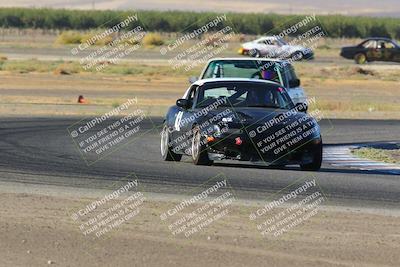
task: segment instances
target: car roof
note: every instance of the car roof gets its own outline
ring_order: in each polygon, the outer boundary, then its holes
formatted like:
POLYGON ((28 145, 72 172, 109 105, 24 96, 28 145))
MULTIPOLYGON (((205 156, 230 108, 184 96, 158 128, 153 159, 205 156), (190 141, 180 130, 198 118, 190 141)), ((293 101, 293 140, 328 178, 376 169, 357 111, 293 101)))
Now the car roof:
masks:
POLYGON ((370 37, 368 38, 367 38, 363 41, 372 40, 382 40, 389 41, 393 41, 392 39, 385 37, 370 37))
POLYGON ((287 62, 289 61, 280 59, 272 58, 263 58, 245 57, 231 57, 223 58, 225 57, 221 57, 217 58, 214 58, 209 60, 208 63, 209 63, 213 61, 220 60, 234 60, 243 61, 247 60, 258 61, 275 62, 284 63, 284 62, 289 63, 287 62))
POLYGON ((280 39, 276 36, 261 36, 255 40, 264 39, 270 39, 275 40, 280 39))
POLYGON ((248 78, 207 78, 205 79, 198 80, 192 84, 195 85, 202 85, 206 83, 219 82, 254 82, 268 84, 272 84, 280 86, 282 86, 278 83, 273 81, 260 79, 248 78))

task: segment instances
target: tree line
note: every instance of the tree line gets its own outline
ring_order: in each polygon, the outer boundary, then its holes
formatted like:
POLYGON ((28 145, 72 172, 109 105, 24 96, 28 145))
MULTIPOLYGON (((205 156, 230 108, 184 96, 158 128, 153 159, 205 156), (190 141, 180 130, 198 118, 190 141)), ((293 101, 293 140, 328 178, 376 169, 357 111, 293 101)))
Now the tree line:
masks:
MULTIPOLYGON (((147 31, 164 32, 189 32, 199 28, 222 14, 210 12, 166 11, 141 11, 81 10, 49 9, 45 8, 0 8, 0 27, 31 28, 70 30, 89 30, 97 28, 107 28, 112 27, 133 14, 138 14, 139 22, 147 31)), ((318 22, 326 32, 329 38, 348 37, 363 38, 371 36, 388 37, 400 39, 400 18, 330 15, 317 16, 318 22)), ((227 20, 218 24, 215 29, 218 30, 231 25, 236 33, 262 35, 260 34, 278 34, 281 30, 305 16, 293 15, 281 15, 270 13, 266 14, 256 13, 226 13, 227 20)), ((131 24, 126 30, 132 29, 135 25, 131 24)))

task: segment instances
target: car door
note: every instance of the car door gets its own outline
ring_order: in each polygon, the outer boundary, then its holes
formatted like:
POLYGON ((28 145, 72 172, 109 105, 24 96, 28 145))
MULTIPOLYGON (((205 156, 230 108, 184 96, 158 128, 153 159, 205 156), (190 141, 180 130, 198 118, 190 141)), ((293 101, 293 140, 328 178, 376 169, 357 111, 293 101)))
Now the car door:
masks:
POLYGON ((275 56, 275 58, 278 58, 283 59, 289 57, 290 46, 286 45, 283 41, 276 39, 275 39, 271 41, 271 42, 275 56))
POLYGON ((276 50, 276 46, 274 46, 271 39, 264 39, 258 42, 259 50, 262 56, 265 56, 269 58, 274 58, 278 56, 278 51, 276 50))
POLYGON ((395 60, 396 50, 396 46, 393 42, 389 41, 385 41, 381 43, 381 49, 383 54, 382 56, 382 60, 385 61, 393 61, 395 60))
POLYGON ((367 52, 366 51, 367 57, 367 58, 369 61, 373 61, 382 60, 383 52, 379 45, 378 45, 380 41, 378 40, 372 40, 367 44, 366 48, 367 52))
POLYGON ((191 145, 191 131, 195 116, 193 116, 194 112, 193 105, 194 99, 198 86, 199 85, 192 85, 190 89, 185 97, 189 103, 191 103, 189 107, 185 108, 179 107, 178 111, 175 118, 174 126, 174 130, 172 134, 173 142, 175 142, 175 147, 179 147, 179 151, 186 151, 191 145))
POLYGON ((400 64, 400 48, 396 43, 395 45, 395 49, 394 47, 392 54, 393 52, 393 61, 395 62, 399 62, 400 64))
POLYGON ((294 104, 301 103, 305 103, 307 99, 304 90, 300 85, 300 81, 296 75, 295 71, 292 65, 288 64, 285 64, 284 67, 283 71, 285 83, 285 87, 287 88, 288 93, 292 100, 294 104))

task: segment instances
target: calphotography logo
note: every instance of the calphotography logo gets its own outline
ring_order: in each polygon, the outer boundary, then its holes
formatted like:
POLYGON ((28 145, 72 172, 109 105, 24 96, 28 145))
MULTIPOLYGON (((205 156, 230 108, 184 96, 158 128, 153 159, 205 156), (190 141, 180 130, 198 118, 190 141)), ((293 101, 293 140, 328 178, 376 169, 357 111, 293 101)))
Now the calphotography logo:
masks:
POLYGON ((317 183, 316 178, 312 177, 309 179, 300 179, 290 185, 278 193, 262 207, 259 208, 249 215, 250 220, 257 224, 256 227, 262 236, 276 238, 283 234, 288 232, 299 226, 318 214, 321 204, 326 201, 326 197, 321 190, 317 183))
POLYGON ((180 132, 169 139, 168 146, 173 148, 173 152, 177 153, 180 151, 184 151, 188 154, 192 154, 192 146, 193 142, 192 138, 196 131, 199 131, 201 136, 207 136, 207 138, 202 138, 200 141, 200 146, 204 147, 207 143, 212 142, 218 143, 218 139, 222 137, 222 135, 229 132, 229 126, 226 120, 233 121, 232 117, 234 113, 230 108, 222 110, 218 108, 227 105, 228 100, 225 98, 221 98, 212 104, 204 106, 197 111, 192 113, 190 116, 184 116, 183 112, 179 112, 177 115, 173 126, 163 128, 162 132, 160 133, 162 137, 166 135, 171 136, 176 132, 180 132), (195 123, 196 127, 187 127, 190 125, 194 125, 195 123))
POLYGON ((203 231, 218 221, 221 220, 228 215, 230 211, 230 207, 235 200, 235 196, 226 179, 221 180, 225 175, 219 175, 211 179, 201 186, 201 188, 206 188, 196 190, 197 192, 164 212, 160 216, 161 222, 168 224, 168 228, 173 236, 188 238, 195 234, 203 231))
POLYGON ((103 71, 107 66, 118 64, 123 59, 134 54, 136 52, 142 47, 142 41, 146 34, 144 27, 139 19, 138 14, 133 14, 111 27, 99 33, 95 33, 86 40, 71 50, 72 55, 81 57, 79 61, 82 67, 86 71, 103 71))
MULTIPOLYGON (((105 195, 100 199, 94 201, 82 208, 78 210, 71 215, 72 220, 79 224, 79 229, 84 236, 94 236, 98 238, 113 230, 115 230, 128 221, 133 220, 139 213, 146 198, 143 193, 138 190, 139 186, 139 182, 137 179, 130 181, 116 190, 110 193, 105 195)), ((137 177, 133 174, 125 178, 135 178, 137 177)))
POLYGON ((228 15, 224 14, 214 17, 213 19, 206 21, 202 20, 197 22, 198 28, 191 30, 190 28, 180 34, 178 38, 166 46, 161 47, 160 54, 167 59, 169 64, 174 71, 182 70, 186 72, 190 71, 195 68, 199 67, 205 63, 211 58, 219 56, 230 48, 230 42, 233 38, 235 34, 233 26, 229 20, 228 15))
MULTIPOLYGON (((286 111, 263 117, 245 128, 259 156, 267 165, 276 164, 287 161, 305 160, 313 164, 318 160, 320 166, 322 159, 322 143, 320 127, 318 123, 323 119, 323 111, 318 108, 315 98, 308 98, 305 102, 294 107, 286 111), (314 106, 314 109, 306 114, 303 111, 308 109, 309 106, 314 106)), ((331 128, 327 128, 328 131, 332 130, 332 124, 331 128)), ((329 120, 326 121, 331 124, 329 120)))
POLYGON ((274 58, 288 61, 285 64, 293 63, 298 61, 314 59, 314 51, 317 47, 328 35, 326 31, 323 27, 315 13, 311 15, 301 16, 297 16, 266 32, 263 37, 251 42, 245 43, 241 49, 241 53, 256 57, 274 58))
POLYGON ((135 97, 130 99, 103 115, 84 119, 68 127, 68 132, 73 141, 86 163, 89 165, 114 152, 138 138, 142 137, 145 133, 151 131, 154 127, 152 121, 146 114, 144 110, 138 107, 138 98, 135 97))

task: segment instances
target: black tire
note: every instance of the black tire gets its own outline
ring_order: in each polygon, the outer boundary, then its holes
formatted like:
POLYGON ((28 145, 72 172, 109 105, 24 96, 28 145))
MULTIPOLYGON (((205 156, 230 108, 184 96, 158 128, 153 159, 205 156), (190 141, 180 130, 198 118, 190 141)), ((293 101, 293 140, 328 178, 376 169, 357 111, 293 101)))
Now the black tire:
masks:
POLYGON ((313 154, 313 159, 311 163, 307 164, 300 164, 301 170, 308 171, 316 171, 320 170, 322 162, 323 149, 322 140, 321 142, 315 150, 313 154))
POLYGON ((273 165, 271 166, 273 170, 274 169, 283 169, 287 166, 285 165, 277 164, 279 165, 273 165))
POLYGON ((304 59, 304 56, 302 52, 300 51, 296 51, 298 52, 295 52, 292 54, 290 58, 296 61, 300 61, 304 59))
POLYGON ((193 163, 196 165, 205 165, 209 166, 213 164, 213 161, 209 159, 205 144, 203 138, 205 138, 201 136, 200 128, 196 125, 193 129, 192 144, 191 151, 193 163))
POLYGON ((170 137, 168 127, 166 124, 164 124, 161 136, 160 146, 162 159, 165 161, 180 161, 182 157, 182 154, 178 154, 173 151, 169 145, 170 141, 170 137))
POLYGON ((368 60, 367 61, 367 56, 363 53, 358 53, 354 56, 354 60, 356 64, 365 64, 368 60))
POLYGON ((257 58, 260 58, 261 56, 261 55, 260 51, 256 49, 254 49, 250 50, 250 54, 249 52, 250 56, 257 58))

